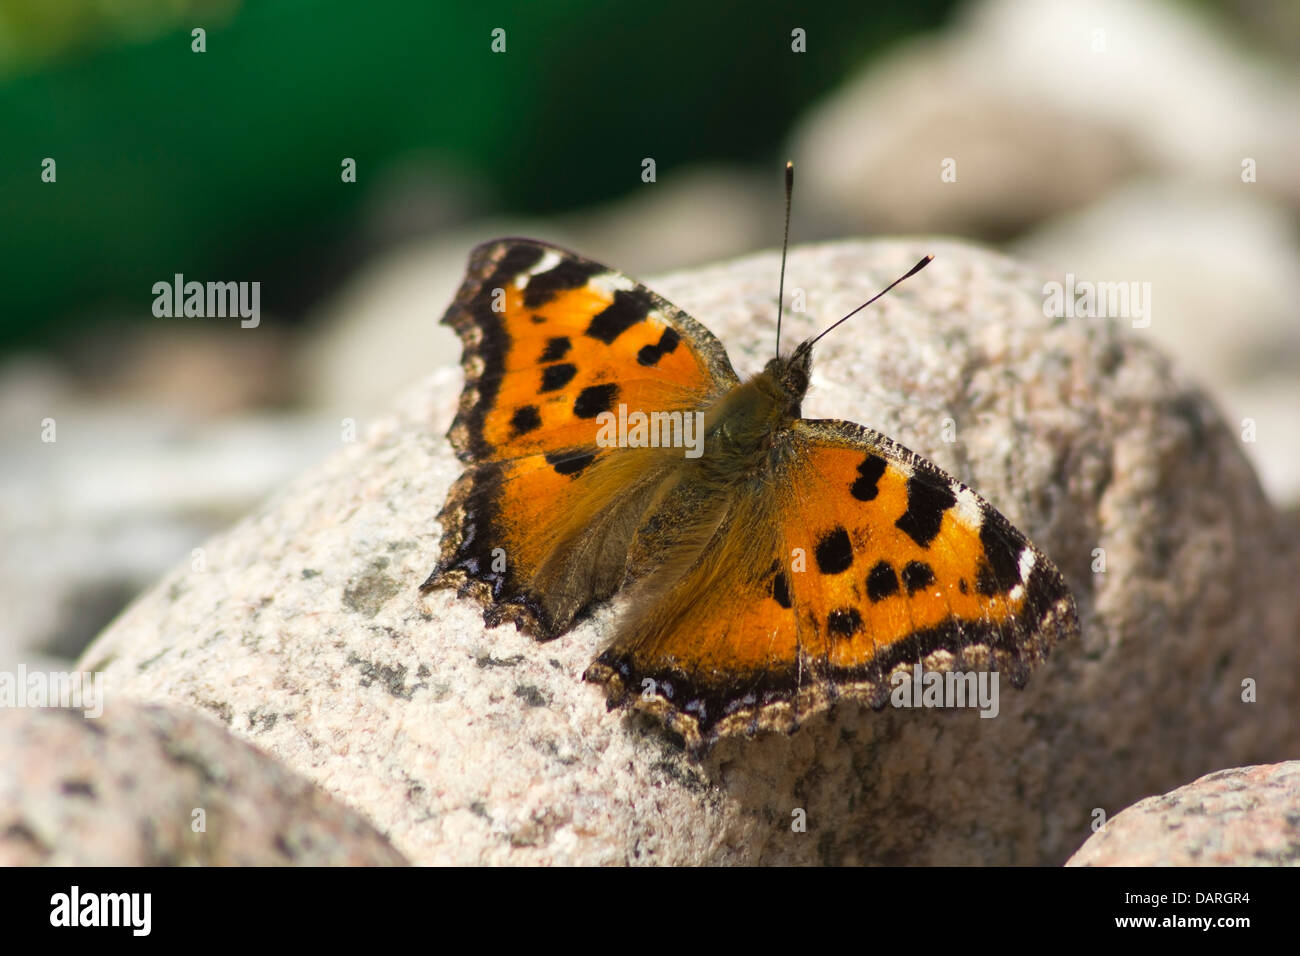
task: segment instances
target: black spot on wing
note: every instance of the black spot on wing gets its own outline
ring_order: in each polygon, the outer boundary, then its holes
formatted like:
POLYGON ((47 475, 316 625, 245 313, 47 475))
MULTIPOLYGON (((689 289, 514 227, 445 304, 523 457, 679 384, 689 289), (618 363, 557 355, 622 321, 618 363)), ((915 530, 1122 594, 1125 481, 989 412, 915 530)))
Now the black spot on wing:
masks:
POLYGON ((642 289, 616 291, 612 303, 605 309, 594 317, 584 334, 610 345, 625 331, 645 319, 652 307, 649 293, 642 289))
POLYGON ((557 361, 565 356, 571 347, 571 340, 566 336, 559 336, 548 339, 546 346, 538 361, 542 363, 557 361))
POLYGON ((874 603, 881 601, 899 591, 899 582, 896 573, 888 562, 880 561, 872 568, 867 577, 866 582, 868 597, 874 603))
POLYGON ((585 419, 594 418, 601 413, 610 410, 611 406, 619 391, 619 386, 615 384, 592 385, 583 389, 574 403, 574 413, 577 417, 585 419))
POLYGON ((911 561, 904 568, 902 574, 902 580, 907 589, 909 595, 915 594, 919 590, 923 589, 934 583, 935 579, 931 566, 923 562, 911 561))
POLYGON ((981 595, 990 596, 1008 591, 1020 583, 1019 557, 1025 546, 1009 528, 999 526, 1005 523, 996 516, 986 513, 981 524, 980 539, 984 552, 984 559, 977 570, 976 589, 981 595))
POLYGON ((594 459, 596 453, 592 451, 571 451, 549 452, 545 454, 545 459, 558 475, 575 476, 587 467, 594 459))
POLYGON ((663 332, 657 345, 645 345, 639 350, 637 358, 639 365, 651 367, 655 366, 664 355, 672 353, 680 342, 680 337, 675 330, 667 327, 663 332))
POLYGON ((827 626, 830 634, 835 637, 850 638, 862 628, 862 621, 860 613, 855 607, 831 610, 828 616, 827 626))
POLYGON ((815 549, 815 557, 821 574, 837 574, 846 570, 852 565, 853 559, 852 546, 848 535, 843 527, 838 527, 822 536, 815 549))
POLYGON ((607 270, 593 263, 583 263, 568 259, 564 259, 551 269, 531 277, 524 291, 523 301, 526 308, 535 309, 551 301, 561 292, 582 287, 594 276, 607 270))
POLYGON ((783 608, 787 609, 791 608, 792 603, 787 580, 784 572, 778 572, 772 580, 771 589, 771 593, 774 600, 783 608))
POLYGON ((907 511, 895 522, 896 527, 908 534, 920 547, 927 548, 939 532, 944 512, 956 504, 956 497, 947 486, 914 475, 907 481, 908 503, 907 511))
POLYGON ((527 405, 516 408, 511 419, 511 425, 514 435, 517 437, 537 429, 542 424, 537 406, 527 405))
POLYGON ((548 366, 543 370, 542 380, 539 392, 555 391, 561 389, 573 379, 577 372, 577 367, 571 363, 561 363, 548 366))
POLYGON ((875 499, 878 493, 878 482, 887 467, 884 459, 874 454, 868 454, 857 469, 859 476, 850 487, 851 494, 855 499, 866 502, 875 499))

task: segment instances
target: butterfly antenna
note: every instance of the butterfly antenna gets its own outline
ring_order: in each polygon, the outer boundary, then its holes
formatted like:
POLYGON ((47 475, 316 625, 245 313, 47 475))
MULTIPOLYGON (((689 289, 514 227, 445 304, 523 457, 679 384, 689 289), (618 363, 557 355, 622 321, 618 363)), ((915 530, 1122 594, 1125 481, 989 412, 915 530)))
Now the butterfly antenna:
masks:
POLYGON ((780 356, 779 345, 784 298, 783 294, 784 276, 788 246, 793 178, 793 163, 788 161, 785 167, 785 223, 779 284, 778 305, 778 319, 776 335, 776 356, 780 356))
POLYGON ((933 259, 934 255, 927 255, 907 272, 895 280, 882 290, 823 331, 807 343, 805 347, 809 348, 828 333, 848 319, 883 296, 904 280, 914 275, 930 263, 933 259))

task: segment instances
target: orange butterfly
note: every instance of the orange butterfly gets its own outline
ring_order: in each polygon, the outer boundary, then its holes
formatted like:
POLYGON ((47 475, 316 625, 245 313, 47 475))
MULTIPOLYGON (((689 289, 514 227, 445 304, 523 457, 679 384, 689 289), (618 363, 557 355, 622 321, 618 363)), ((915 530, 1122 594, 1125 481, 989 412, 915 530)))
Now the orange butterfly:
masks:
POLYGON ((466 466, 438 516, 444 530, 441 559, 421 590, 449 586, 480 601, 489 627, 509 621, 541 640, 557 638, 622 588, 633 597, 610 645, 587 670, 584 679, 604 685, 610 708, 625 702, 657 716, 696 752, 728 734, 792 729, 839 698, 857 698, 878 709, 887 702, 896 669, 986 669, 1005 673, 1018 688, 1055 642, 1078 632, 1074 601, 1055 566, 984 499, 925 459, 870 429, 845 421, 802 419, 799 410, 809 381, 812 339, 742 382, 718 340, 694 319, 630 278, 565 250, 529 239, 500 239, 474 249, 463 284, 443 320, 462 337, 465 386, 449 437, 466 466))

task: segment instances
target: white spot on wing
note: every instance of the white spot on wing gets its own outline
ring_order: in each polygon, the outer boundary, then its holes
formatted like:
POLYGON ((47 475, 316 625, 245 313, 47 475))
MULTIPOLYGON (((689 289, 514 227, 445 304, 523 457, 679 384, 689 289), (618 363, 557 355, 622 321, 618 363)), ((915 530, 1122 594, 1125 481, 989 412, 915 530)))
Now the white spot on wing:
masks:
POLYGON ((635 288, 637 283, 629 277, 612 271, 598 274, 590 279, 590 285, 612 298, 616 291, 629 291, 635 288))
POLYGON ((527 275, 531 277, 551 270, 561 263, 562 259, 559 253, 552 250, 546 250, 539 261, 527 270, 527 275))
POLYGON ((968 488, 955 483, 950 487, 956 497, 955 514, 962 523, 973 529, 979 529, 982 524, 982 512, 975 494, 968 488))
POLYGON ((562 261, 561 255, 553 250, 546 250, 536 264, 514 277, 513 284, 516 289, 524 289, 531 278, 537 275, 551 270, 562 261))
POLYGON ((1019 560, 1019 568, 1021 580, 1027 582, 1034 566, 1036 561, 1036 556, 1032 548, 1026 547, 1021 553, 1019 560))

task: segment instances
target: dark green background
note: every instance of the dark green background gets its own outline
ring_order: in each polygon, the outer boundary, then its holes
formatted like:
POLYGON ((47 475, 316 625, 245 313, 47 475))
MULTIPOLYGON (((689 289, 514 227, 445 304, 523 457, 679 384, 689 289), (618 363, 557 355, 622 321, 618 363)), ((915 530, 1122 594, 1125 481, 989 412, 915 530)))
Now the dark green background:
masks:
POLYGON ((151 285, 176 273, 263 280, 263 307, 292 319, 360 263, 352 234, 368 193, 394 164, 432 155, 436 168, 463 168, 488 187, 476 203, 480 212, 544 213, 580 206, 630 190, 639 182, 641 158, 653 155, 661 179, 679 165, 704 158, 779 162, 778 145, 807 106, 901 36, 940 25, 952 0, 925 0, 886 7, 842 0, 809 6, 775 3, 598 3, 591 0, 466 4, 387 0, 268 0, 232 5, 193 3, 179 14, 158 3, 160 22, 129 25, 93 20, 96 4, 66 4, 60 32, 37 20, 54 15, 38 1, 4 10, 28 35, 0 78, 0 191, 4 214, 0 247, 0 350, 52 342, 106 316, 150 318, 151 285), (346 155, 358 160, 358 183, 342 184, 339 163, 346 155), (808 31, 808 53, 791 53, 789 35, 796 25, 808 31), (505 55, 490 52, 490 32, 497 26, 508 31, 505 55), (190 29, 207 28, 207 53, 191 53, 190 29), (57 184, 41 183, 41 160, 57 161, 57 184))

